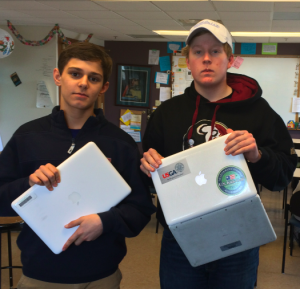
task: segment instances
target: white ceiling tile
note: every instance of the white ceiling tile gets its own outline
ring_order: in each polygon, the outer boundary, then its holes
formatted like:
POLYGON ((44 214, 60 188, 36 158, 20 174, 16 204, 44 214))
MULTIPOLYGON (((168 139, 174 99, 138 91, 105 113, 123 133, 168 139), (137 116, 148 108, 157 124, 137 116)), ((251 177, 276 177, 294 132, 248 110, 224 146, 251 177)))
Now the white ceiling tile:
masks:
POLYGON ((204 19, 219 20, 219 17, 217 13, 215 12, 203 12, 191 11, 189 12, 166 12, 174 19, 204 19))
POLYGON ((298 2, 293 2, 295 3, 290 2, 290 3, 287 1, 283 1, 285 2, 274 3, 274 12, 300 12, 300 3, 298 2))
POLYGON ((300 13, 298 12, 274 12, 273 15, 273 19, 276 20, 300 20, 300 13))
POLYGON ((270 31, 272 22, 270 21, 233 21, 228 20, 224 21, 224 24, 230 32, 237 31, 258 31, 262 32, 266 31, 270 31))
POLYGON ((186 40, 186 36, 163 36, 165 37, 170 41, 181 42, 185 42, 186 40))
POLYGON ((213 5, 216 7, 217 11, 224 11, 235 12, 233 11, 240 12, 244 11, 248 12, 253 11, 258 11, 262 12, 263 11, 267 11, 271 12, 273 7, 273 3, 271 2, 248 2, 228 1, 213 1, 213 5))
POLYGON ((107 19, 120 18, 122 17, 113 12, 109 11, 102 11, 98 10, 100 11, 69 11, 70 14, 78 16, 85 19, 93 19, 98 18, 107 19))
POLYGON ((58 21, 59 25, 68 25, 70 26, 75 25, 79 26, 77 25, 92 25, 96 24, 92 22, 85 19, 78 18, 74 18, 70 19, 69 18, 65 19, 62 19, 58 21))
POLYGON ((234 37, 236 41, 234 42, 246 43, 244 42, 249 43, 268 43, 269 41, 269 37, 234 37))
POLYGON ((63 11, 56 10, 54 11, 50 10, 48 11, 44 10, 40 11, 32 10, 21 10, 25 13, 32 16, 42 18, 75 18, 77 17, 69 13, 67 13, 63 11))
POLYGON ((131 25, 135 26, 136 24, 133 22, 124 18, 111 19, 111 18, 106 19, 100 18, 90 18, 89 21, 93 22, 98 24, 108 26, 106 25, 121 26, 127 26, 131 25))
POLYGON ((300 21, 298 20, 273 20, 272 23, 272 27, 286 27, 284 28, 300 27, 300 21))
POLYGON ((175 20, 171 19, 134 19, 133 21, 139 24, 144 25, 158 24, 169 25, 173 25, 177 23, 175 20))
POLYGON ((6 10, 0 10, 0 20, 7 20, 7 19, 11 20, 19 18, 32 18, 32 16, 26 13, 18 12, 20 11, 6 10))
MULTIPOLYGON (((61 10, 65 10, 69 11, 76 10, 84 11, 91 10, 106 10, 106 9, 100 6, 95 3, 88 1, 82 2, 84 1, 72 1, 72 4, 70 4, 70 1, 51 1, 47 0, 49 1, 37 1, 48 6, 45 7, 50 7, 61 10)), ((1 3, 0 5, 1 7, 1 3)))
POLYGON ((170 17, 164 13, 162 12, 137 12, 139 13, 134 12, 120 11, 117 13, 128 19, 134 21, 138 19, 151 19, 155 20, 162 19, 170 19, 170 17))
POLYGON ((112 27, 110 28, 121 33, 128 34, 152 34, 153 32, 151 30, 143 28, 144 27, 134 27, 130 26, 131 27, 127 27, 129 26, 125 27, 112 28, 112 27))
POLYGON ((250 32, 254 32, 252 31, 259 32, 270 32, 271 30, 271 26, 252 26, 250 27, 245 25, 243 26, 232 26, 228 25, 230 26, 226 26, 229 31, 232 32, 250 32))
POLYGON ((55 22, 52 22, 47 19, 39 18, 20 18, 13 20, 12 23, 14 26, 19 25, 33 25, 50 26, 54 27, 55 22))
POLYGON ((138 2, 134 1, 130 2, 109 2, 97 1, 93 1, 96 3, 107 9, 115 11, 159 11, 159 9, 154 5, 150 2, 138 2))
POLYGON ((173 2, 167 1, 161 1, 153 2, 154 6, 155 5, 164 11, 168 12, 172 11, 174 12, 199 11, 213 11, 215 10, 211 3, 212 2, 202 1, 171 1, 173 2))
POLYGON ((270 20, 272 15, 272 13, 270 12, 253 12, 255 13, 249 12, 238 13, 234 12, 219 12, 220 17, 221 15, 221 20, 253 20, 258 20, 263 21, 270 20))
POLYGON ((2 7, 15 10, 17 11, 20 10, 56 10, 55 8, 51 8, 41 3, 39 3, 35 1, 0 1, 0 7, 2 7))

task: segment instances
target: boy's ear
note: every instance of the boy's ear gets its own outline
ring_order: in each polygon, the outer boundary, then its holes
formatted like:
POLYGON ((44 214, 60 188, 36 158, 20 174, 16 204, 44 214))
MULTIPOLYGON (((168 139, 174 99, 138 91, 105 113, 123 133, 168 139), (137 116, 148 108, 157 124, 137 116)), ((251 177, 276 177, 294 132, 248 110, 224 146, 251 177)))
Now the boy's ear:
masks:
POLYGON ((59 72, 58 68, 55 68, 53 72, 53 75, 54 81, 57 86, 61 86, 61 81, 60 83, 61 79, 61 76, 59 72))
POLYGON ((234 61, 234 57, 233 54, 229 57, 228 68, 229 69, 231 67, 234 61))
POLYGON ((104 93, 108 90, 109 86, 109 82, 106 82, 102 87, 102 88, 99 93, 104 93))
POLYGON ((189 61, 188 57, 186 57, 186 63, 189 70, 190 70, 189 61))

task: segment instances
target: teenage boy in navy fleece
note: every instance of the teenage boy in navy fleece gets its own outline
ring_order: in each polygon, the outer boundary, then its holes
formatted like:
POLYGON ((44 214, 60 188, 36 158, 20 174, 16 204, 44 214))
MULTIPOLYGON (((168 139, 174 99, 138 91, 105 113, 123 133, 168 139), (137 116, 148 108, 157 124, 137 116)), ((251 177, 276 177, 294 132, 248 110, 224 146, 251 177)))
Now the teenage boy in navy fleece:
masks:
POLYGON ((106 212, 84 216, 67 224, 66 228, 79 227, 66 243, 61 254, 55 255, 26 224, 18 238, 17 243, 21 251, 21 258, 23 266, 23 274, 17 288, 98 288, 113 289, 118 288, 122 277, 118 266, 126 254, 125 237, 136 237, 149 221, 151 214, 155 211, 147 187, 142 179, 142 175, 139 169, 139 154, 136 144, 130 136, 106 120, 101 109, 93 109, 99 93, 104 93, 109 87, 108 79, 112 69, 112 59, 99 47, 90 43, 78 43, 69 46, 61 54, 58 61, 58 66, 53 73, 55 84, 61 88, 61 100, 60 107, 55 107, 50 115, 34 120, 23 125, 16 131, 0 155, 0 215, 5 216, 16 215, 10 206, 11 202, 34 184, 46 186, 50 192, 62 181, 56 167, 76 151, 91 141, 95 143, 112 163, 133 190, 121 203, 106 212))

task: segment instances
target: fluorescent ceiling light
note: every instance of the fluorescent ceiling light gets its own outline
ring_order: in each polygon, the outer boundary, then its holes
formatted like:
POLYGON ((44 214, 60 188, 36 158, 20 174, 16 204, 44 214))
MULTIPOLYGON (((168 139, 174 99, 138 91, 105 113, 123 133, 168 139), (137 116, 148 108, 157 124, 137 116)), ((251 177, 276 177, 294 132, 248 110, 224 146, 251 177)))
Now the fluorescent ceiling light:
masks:
POLYGON ((189 33, 189 31, 185 31, 179 30, 180 31, 172 30, 154 30, 152 31, 160 35, 167 35, 182 36, 187 36, 189 33))
MULTIPOLYGON (((284 2, 286 1, 284 0, 212 0, 215 2, 228 2, 226 1, 235 2, 284 2)), ((300 2, 300 0, 289 0, 287 1, 285 2, 300 2)), ((163 0, 159 0, 157 1, 161 1, 163 0)))
MULTIPOLYGON (((300 32, 231 32, 232 37, 233 36, 240 37, 300 37, 300 32)), ((185 31, 179 30, 180 31, 172 30, 154 30, 152 31, 160 35, 179 36, 187 36, 189 33, 189 31, 185 31)))
POLYGON ((242 37, 300 37, 300 32, 231 32, 232 37, 233 36, 242 37))

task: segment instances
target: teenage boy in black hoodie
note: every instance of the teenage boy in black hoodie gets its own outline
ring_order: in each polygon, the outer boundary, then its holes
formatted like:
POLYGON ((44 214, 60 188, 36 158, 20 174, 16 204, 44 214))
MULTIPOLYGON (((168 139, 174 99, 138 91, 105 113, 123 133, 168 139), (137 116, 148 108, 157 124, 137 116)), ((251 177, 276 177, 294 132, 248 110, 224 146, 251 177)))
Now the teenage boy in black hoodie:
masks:
MULTIPOLYGON (((194 80, 190 87, 186 89, 184 94, 175 97, 161 104, 152 116, 149 121, 143 142, 145 152, 141 162, 141 170, 150 177, 150 173, 160 166, 162 158, 168 156, 223 135, 232 132, 226 141, 225 154, 237 155, 243 153, 248 162, 249 168, 255 183, 260 184, 271 190, 280 190, 287 186, 293 175, 297 160, 290 136, 281 118, 261 96, 262 91, 257 82, 253 79, 243 75, 227 73, 233 62, 231 35, 225 27, 219 23, 209 20, 202 20, 191 29, 186 41, 187 45, 182 52, 186 57, 186 63, 193 76, 194 80)), ((254 288, 258 263, 258 248, 251 249, 195 268, 191 266, 171 233, 160 210, 158 214, 158 218, 164 228, 161 252, 160 271, 161 289, 250 289, 254 288)))
POLYGON ((112 59, 99 47, 90 43, 77 43, 66 48, 59 57, 58 66, 53 73, 55 84, 61 88, 61 97, 60 106, 53 109, 52 114, 22 125, 14 134, 0 155, 0 215, 5 216, 16 215, 10 206, 11 202, 34 184, 46 186, 50 192, 62 181, 56 167, 76 151, 90 141, 95 142, 130 186, 133 191, 121 203, 106 212, 84 216, 67 224, 66 228, 79 227, 66 243, 61 254, 55 255, 26 224, 18 238, 17 243, 21 251, 21 258, 23 265, 23 274, 17 288, 96 288, 115 289, 120 287, 121 275, 118 265, 126 254, 125 237, 135 237, 149 221, 151 215, 155 210, 150 198, 147 187, 142 180, 143 175, 139 169, 139 154, 136 144, 131 137, 105 119, 101 109, 93 109, 99 93, 104 93, 109 87, 108 79, 112 69, 112 59))

